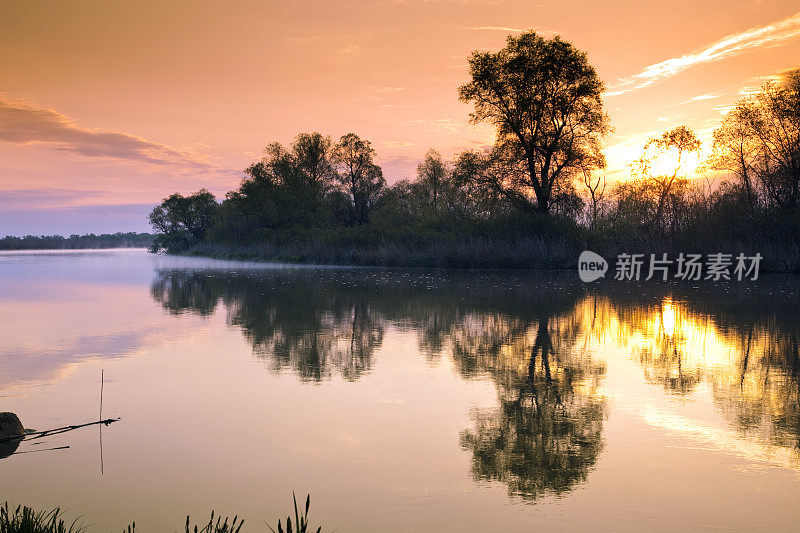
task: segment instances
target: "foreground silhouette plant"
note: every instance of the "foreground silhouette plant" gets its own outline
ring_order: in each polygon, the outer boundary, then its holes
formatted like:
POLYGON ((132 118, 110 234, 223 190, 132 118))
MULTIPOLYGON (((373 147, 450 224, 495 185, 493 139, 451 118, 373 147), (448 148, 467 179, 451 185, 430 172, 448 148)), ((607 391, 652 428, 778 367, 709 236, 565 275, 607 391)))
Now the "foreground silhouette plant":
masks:
POLYGON ((18 506, 12 512, 7 501, 0 509, 0 533, 78 533, 86 529, 81 526, 77 525, 77 519, 68 526, 62 518, 61 509, 57 508, 50 511, 35 511, 31 508, 26 506, 18 506))
MULTIPOLYGON (((60 507, 49 511, 35 511, 31 508, 26 506, 19 506, 12 512, 7 501, 0 509, 0 533, 79 533, 86 531, 85 527, 77 524, 77 519, 68 526, 62 518, 60 507)), ((190 516, 186 516, 185 533, 240 533, 244 523, 244 519, 239 519, 237 514, 232 520, 228 517, 215 516, 213 509, 208 523, 203 526, 197 525, 192 526, 190 516)), ((308 516, 310 505, 310 495, 307 495, 304 511, 298 510, 296 497, 293 491, 294 509, 295 518, 293 523, 291 516, 287 516, 285 530, 281 520, 278 521, 277 531, 268 525, 269 529, 275 533, 308 533, 312 531, 320 533, 323 528, 319 527, 315 530, 309 529, 308 516)), ((135 522, 126 527, 123 533, 135 533, 136 527, 135 522)))
POLYGON ((224 521, 221 516, 217 516, 216 523, 214 520, 215 512, 212 510, 208 524, 201 528, 197 524, 192 528, 190 525, 190 518, 187 514, 185 528, 185 533, 239 533, 245 520, 239 520, 238 516, 234 516, 229 526, 228 522, 229 518, 225 516, 224 521))
MULTIPOLYGON (((310 504, 310 495, 307 495, 305 507, 305 512, 298 512, 296 497, 293 491, 294 511, 295 515, 294 530, 292 527, 292 521, 291 516, 287 516, 286 521, 286 528, 284 530, 281 520, 278 521, 277 531, 268 525, 268 526, 273 533, 306 533, 313 530, 309 529, 308 519, 308 515, 310 504)), ((316 533, 321 533, 321 526, 316 529, 316 533)))

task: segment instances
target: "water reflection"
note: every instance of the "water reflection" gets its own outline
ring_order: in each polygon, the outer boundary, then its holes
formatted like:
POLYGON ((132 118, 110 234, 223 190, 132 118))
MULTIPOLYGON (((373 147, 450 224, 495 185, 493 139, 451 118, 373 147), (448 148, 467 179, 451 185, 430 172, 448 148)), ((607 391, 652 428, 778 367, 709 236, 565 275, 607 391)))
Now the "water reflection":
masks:
POLYGON ((210 273, 168 271, 161 273, 151 287, 151 295, 171 313, 191 312, 203 316, 209 316, 221 302, 225 308, 229 324, 239 327, 253 346, 254 354, 270 364, 274 370, 292 369, 303 380, 318 381, 329 378, 334 371, 349 380, 354 380, 371 368, 373 353, 381 345, 386 324, 364 291, 343 289, 334 291, 331 287, 291 282, 282 276, 244 276, 233 273, 210 273))
POLYGON ((457 369, 466 379, 492 379, 498 390, 498 408, 474 412, 474 426, 461 434, 461 446, 472 453, 474 479, 506 482, 510 492, 529 498, 568 491, 575 483, 585 480, 601 449, 605 403, 597 389, 606 367, 587 358, 584 350, 575 349, 576 340, 584 328, 577 307, 585 296, 581 288, 548 280, 510 279, 483 284, 480 275, 420 274, 398 282, 398 276, 368 272, 316 272, 311 276, 302 272, 240 273, 161 271, 152 286, 152 296, 171 313, 191 312, 206 317, 222 303, 230 324, 241 328, 257 355, 277 370, 291 369, 303 380, 322 380, 335 372, 352 381, 371 368, 374 355, 389 326, 416 331, 420 348, 432 361, 448 353, 457 369))
MULTIPOLYGON (((475 412, 475 428, 462 432, 461 445, 473 453, 473 474, 476 479, 501 481, 507 484, 510 493, 530 500, 547 493, 561 494, 571 489, 577 482, 585 481, 602 448, 602 432, 606 402, 597 389, 606 368, 586 357, 584 352, 574 350, 575 341, 581 328, 574 315, 566 317, 543 317, 520 332, 510 336, 502 334, 491 342, 489 350, 473 352, 481 354, 475 367, 489 372, 499 387, 499 409, 475 412)), ((471 353, 459 347, 457 354, 471 353)))
POLYGON ((798 338, 800 330, 800 302, 793 279, 777 279, 752 286, 731 284, 706 286, 699 290, 679 286, 658 290, 645 290, 636 298, 625 295, 608 295, 607 299, 615 317, 601 326, 603 332, 614 331, 618 345, 624 346, 641 366, 646 380, 662 387, 671 394, 688 397, 701 385, 707 385, 718 409, 740 435, 759 439, 762 443, 800 449, 800 355, 798 338))
POLYGON ((598 355, 610 348, 622 350, 641 370, 645 380, 675 399, 691 399, 707 390, 740 439, 754 439, 752 445, 790 448, 795 456, 800 445, 800 361, 796 294, 780 284, 692 287, 649 285, 622 288, 618 285, 579 286, 558 276, 484 273, 442 273, 394 271, 202 271, 160 270, 150 293, 169 312, 208 316, 223 307, 228 323, 241 329, 252 345, 254 354, 276 371, 292 371, 303 381, 321 381, 336 375, 353 382, 369 371, 389 327, 415 333, 420 349, 433 364, 447 356, 464 379, 491 380, 497 391, 497 407, 472 412, 473 426, 461 431, 460 446, 472 455, 472 474, 476 481, 502 481, 511 494, 530 500, 548 494, 562 495, 587 479, 603 448, 603 427, 609 407, 602 388, 608 365, 598 355))

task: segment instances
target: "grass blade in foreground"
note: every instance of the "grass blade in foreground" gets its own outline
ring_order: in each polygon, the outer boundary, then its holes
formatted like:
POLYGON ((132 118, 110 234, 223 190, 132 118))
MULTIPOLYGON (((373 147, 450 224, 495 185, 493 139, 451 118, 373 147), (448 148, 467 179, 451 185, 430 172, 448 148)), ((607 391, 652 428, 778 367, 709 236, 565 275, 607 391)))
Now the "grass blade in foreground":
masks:
MULTIPOLYGON (((296 496, 293 491, 293 497, 295 517, 295 527, 293 530, 291 516, 287 516, 286 521, 286 527, 285 531, 280 519, 278 522, 277 531, 268 525, 268 526, 273 533, 308 533, 313 530, 309 529, 308 516, 310 505, 310 495, 307 495, 306 503, 304 512, 299 512, 297 506, 296 496)), ((315 533, 321 533, 321 526, 315 530, 315 533)))

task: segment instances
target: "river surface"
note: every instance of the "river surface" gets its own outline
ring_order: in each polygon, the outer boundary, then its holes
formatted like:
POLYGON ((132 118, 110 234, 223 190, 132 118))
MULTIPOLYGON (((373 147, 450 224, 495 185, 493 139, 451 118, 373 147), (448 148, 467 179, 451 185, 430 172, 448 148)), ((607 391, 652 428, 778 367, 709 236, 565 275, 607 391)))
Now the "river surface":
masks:
POLYGON ((0 499, 41 508, 61 507, 95 531, 119 531, 135 520, 138 531, 182 531, 187 513, 199 522, 212 511, 246 517, 246 531, 265 531, 291 509, 292 490, 300 499, 311 493, 311 522, 327 531, 639 531, 643 530, 796 531, 800 520, 800 280, 780 277, 716 284, 608 282, 582 284, 575 273, 290 267, 159 256, 130 251, 0 253, 0 411, 16 412, 27 429, 43 430, 98 420, 103 373, 103 418, 122 418, 103 428, 92 426, 0 449, 0 499))

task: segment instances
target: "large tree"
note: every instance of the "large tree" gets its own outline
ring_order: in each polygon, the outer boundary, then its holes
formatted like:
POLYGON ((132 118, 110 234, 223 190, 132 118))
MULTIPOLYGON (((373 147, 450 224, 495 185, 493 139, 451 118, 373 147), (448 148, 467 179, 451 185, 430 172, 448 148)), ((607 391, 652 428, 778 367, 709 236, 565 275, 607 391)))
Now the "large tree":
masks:
POLYGON ((299 134, 287 148, 278 142, 271 143, 265 148, 263 159, 249 166, 244 172, 246 176, 237 190, 229 192, 223 205, 221 218, 225 227, 218 228, 229 238, 233 236, 248 236, 258 230, 312 225, 328 218, 324 197, 333 186, 335 174, 332 161, 333 144, 330 138, 317 132, 299 134))
POLYGON ((349 133, 341 137, 334 149, 333 156, 338 172, 337 176, 338 194, 333 196, 334 210, 345 222, 352 224, 364 224, 368 222, 371 209, 377 198, 385 186, 386 182, 380 167, 374 163, 375 151, 372 147, 370 142, 362 139, 354 133, 349 133))
POLYGON ((440 154, 436 151, 432 149, 426 153, 424 160, 417 166, 417 171, 418 181, 424 189, 431 201, 434 213, 438 211, 439 197, 440 192, 447 177, 448 170, 440 154))
POLYGON ((155 251, 162 249, 169 251, 177 251, 187 248, 204 240, 207 232, 214 222, 218 207, 214 195, 205 189, 201 189, 195 193, 185 197, 178 193, 174 193, 153 209, 149 216, 150 223, 156 233, 156 237, 152 246, 155 251))
POLYGON ((529 211, 550 212, 555 205, 571 197, 572 183, 578 173, 590 168, 604 167, 605 163, 599 143, 609 129, 601 98, 604 87, 595 70, 589 63, 586 54, 558 36, 548 40, 529 30, 517 36, 508 36, 506 47, 497 52, 475 51, 469 59, 471 81, 459 88, 460 100, 474 104, 473 122, 489 122, 497 128, 495 148, 479 161, 483 164, 472 167, 472 179, 508 197, 518 208, 529 211))
POLYGON ((335 171, 331 160, 334 146, 330 137, 316 132, 311 133, 300 133, 295 139, 291 147, 291 154, 298 173, 305 181, 307 187, 313 189, 315 193, 328 191, 332 185, 335 175, 335 171))
POLYGON ((795 70, 787 74, 783 83, 768 82, 760 92, 740 100, 726 116, 721 127, 714 132, 714 150, 712 162, 716 169, 730 171, 735 178, 743 196, 751 208, 759 205, 781 209, 797 209, 800 205, 800 70, 795 70))

